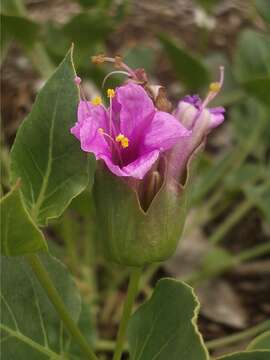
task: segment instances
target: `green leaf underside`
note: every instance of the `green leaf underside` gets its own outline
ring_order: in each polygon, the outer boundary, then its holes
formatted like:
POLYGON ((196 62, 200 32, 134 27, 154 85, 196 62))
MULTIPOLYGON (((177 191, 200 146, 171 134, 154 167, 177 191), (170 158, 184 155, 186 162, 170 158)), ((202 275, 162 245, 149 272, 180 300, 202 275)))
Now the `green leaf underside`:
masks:
POLYGON ((255 351, 247 351, 226 355, 217 359, 218 360, 269 360, 270 356, 270 351, 264 350, 261 351, 259 350, 255 351))
POLYGON ((160 40, 163 47, 174 69, 176 76, 191 90, 198 90, 198 88, 201 88, 209 82, 209 74, 207 69, 205 65, 200 61, 198 56, 195 56, 191 54, 186 50, 181 47, 165 35, 160 35, 160 40))
POLYGON ((1 238, 0 242, 1 246, 1 254, 8 256, 15 256, 41 251, 47 251, 47 245, 42 233, 33 222, 23 204, 20 194, 18 185, 0 201, 1 222, 1 238))
POLYGON ((145 303, 135 312, 130 321, 128 331, 128 335, 130 346, 131 360, 177 360, 181 359, 196 360, 207 360, 209 357, 196 324, 196 320, 198 315, 199 305, 191 287, 182 282, 171 279, 162 279, 157 284, 150 300, 145 303))
POLYGON ((269 350, 270 352, 270 331, 266 331, 258 336, 252 341, 251 342, 248 347, 248 350, 269 350))
MULTIPOLYGON (((0 328, 1 332, 2 352, 3 359, 11 360, 13 359, 28 360, 57 359, 64 358, 59 355, 68 348, 70 339, 64 331, 63 325, 54 309, 43 290, 36 279, 30 268, 23 258, 14 258, 1 257, 1 323, 0 328)), ((65 268, 57 259, 45 255, 40 258, 48 270, 66 305, 72 318, 77 322, 79 317, 81 304, 79 295, 70 276, 65 268)))
POLYGON ((20 177, 22 185, 21 189, 25 203, 33 219, 40 225, 45 225, 49 219, 60 216, 71 200, 87 186, 88 180, 86 155, 81 151, 78 141, 69 133, 76 120, 76 112, 78 100, 78 90, 74 83, 75 73, 72 62, 72 50, 70 50, 56 71, 43 87, 38 96, 31 112, 19 129, 11 152, 11 172, 13 181, 20 177))

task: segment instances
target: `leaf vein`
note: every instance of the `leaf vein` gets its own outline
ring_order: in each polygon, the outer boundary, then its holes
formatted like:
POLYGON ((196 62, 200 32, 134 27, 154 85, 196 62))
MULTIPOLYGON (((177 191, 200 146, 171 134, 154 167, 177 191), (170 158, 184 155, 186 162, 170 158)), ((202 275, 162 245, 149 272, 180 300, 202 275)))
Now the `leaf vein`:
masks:
MULTIPOLYGON (((57 109, 61 92, 62 86, 63 85, 60 85, 57 92, 51 123, 49 130, 49 138, 48 155, 48 159, 47 166, 43 179, 39 194, 36 202, 32 208, 32 215, 35 220, 37 220, 39 211, 42 204, 44 200, 44 198, 47 188, 52 168, 53 158, 53 143, 55 124, 57 112, 57 109)), ((65 78, 66 69, 64 69, 63 75, 61 81, 58 81, 62 83, 63 83, 65 78)))
POLYGON ((7 309, 10 314, 15 326, 16 330, 19 331, 20 331, 19 328, 15 315, 13 311, 6 300, 5 299, 4 295, 2 294, 0 294, 1 298, 7 309))

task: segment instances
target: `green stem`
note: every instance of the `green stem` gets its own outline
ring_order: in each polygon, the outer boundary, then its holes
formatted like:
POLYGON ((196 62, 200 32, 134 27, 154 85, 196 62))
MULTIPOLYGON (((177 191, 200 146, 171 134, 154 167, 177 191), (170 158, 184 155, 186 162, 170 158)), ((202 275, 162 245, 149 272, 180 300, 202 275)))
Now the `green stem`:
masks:
POLYGON ((258 334, 270 329, 270 320, 266 320, 260 324, 253 327, 247 330, 242 331, 238 333, 215 340, 210 341, 206 343, 207 348, 210 349, 218 348, 235 343, 239 342, 239 341, 247 339, 257 335, 258 334))
POLYGON ((124 305, 123 311, 117 336, 117 338, 113 360, 120 360, 122 354, 128 322, 132 311, 132 307, 137 293, 139 282, 140 277, 142 272, 142 268, 133 268, 131 271, 128 289, 126 299, 124 305))
POLYGON ((270 242, 265 242, 250 249, 246 250, 239 254, 240 255, 235 256, 235 260, 234 260, 236 265, 244 262, 249 260, 260 256, 266 254, 270 252, 270 242))
POLYGON ((67 251, 69 258, 70 262, 70 266, 73 274, 79 273, 78 272, 80 262, 78 256, 76 245, 74 241, 74 235, 75 237, 74 230, 75 224, 70 214, 67 212, 64 216, 60 226, 62 231, 62 236, 65 242, 67 251))
POLYGON ((237 224, 240 219, 252 208, 253 204, 250 200, 245 200, 232 212, 220 226, 215 229, 215 231, 211 237, 210 235, 209 242, 210 242, 214 244, 218 243, 231 228, 236 224, 237 224))
POLYGON ((26 255, 26 258, 41 285, 47 294, 47 295, 65 326, 71 335, 76 341, 85 355, 87 359, 92 360, 98 360, 92 349, 89 346, 85 339, 82 335, 79 329, 73 320, 70 316, 57 290, 51 280, 48 273, 44 267, 38 256, 34 254, 26 255))
POLYGON ((270 253, 270 243, 268 242, 256 246, 248 250, 246 250, 239 254, 233 257, 225 263, 217 266, 210 269, 203 269, 190 275, 183 280, 193 286, 194 286, 201 282, 225 272, 239 265, 244 262, 251 260, 265 254, 270 253))
MULTIPOLYGON (((95 346, 96 351, 109 352, 113 351, 115 349, 115 345, 116 345, 115 341, 101 339, 96 341, 95 346)), ((123 352, 127 352, 128 350, 128 345, 126 342, 123 347, 123 352)))

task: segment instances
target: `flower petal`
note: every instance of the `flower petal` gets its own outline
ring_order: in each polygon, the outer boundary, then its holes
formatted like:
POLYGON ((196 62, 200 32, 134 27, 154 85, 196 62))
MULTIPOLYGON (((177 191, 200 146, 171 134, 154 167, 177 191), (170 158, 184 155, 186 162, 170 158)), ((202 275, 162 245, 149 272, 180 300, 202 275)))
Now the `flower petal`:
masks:
POLYGON ((100 127, 98 123, 93 121, 90 117, 84 123, 81 128, 80 131, 80 135, 81 147, 83 151, 88 152, 94 153, 97 159, 99 159, 102 154, 110 154, 110 149, 107 141, 104 136, 100 131, 100 127))
POLYGON ((160 111, 157 111, 154 116, 153 120, 145 132, 144 145, 145 149, 148 151, 152 149, 160 149, 161 151, 165 151, 169 149, 173 146, 178 142, 180 138, 185 137, 190 135, 191 131, 187 130, 176 118, 168 113, 160 111))
POLYGON ((106 112, 105 108, 101 105, 94 105, 89 102, 84 100, 80 100, 78 107, 77 114, 77 121, 74 126, 70 130, 73 135, 78 139, 80 140, 80 130, 83 124, 90 119, 94 121, 99 123, 99 127, 103 128, 106 132, 108 129, 108 123, 109 121, 106 112))
POLYGON ((90 108, 90 104, 86 101, 80 100, 79 105, 78 103, 77 117, 77 121, 74 126, 70 129, 71 133, 78 139, 80 140, 80 130, 82 125, 87 118, 89 116, 90 112, 88 109, 88 104, 90 108))
POLYGON ((225 109, 222 107, 218 107, 214 108, 210 108, 209 110, 211 115, 211 119, 210 128, 212 129, 218 126, 224 121, 224 117, 225 109))
POLYGON ((168 178, 173 181, 179 182, 182 176, 185 172, 186 165, 189 158, 194 151, 199 147, 206 137, 209 131, 209 125, 211 121, 211 115, 208 109, 203 109, 202 111, 196 110, 199 111, 190 136, 182 139, 174 146, 170 152, 169 156, 168 167, 168 178))
POLYGON ((142 86, 133 83, 129 83, 116 89, 116 103, 120 104, 120 127, 121 131, 125 136, 129 137, 136 136, 134 133, 140 132, 142 128, 148 124, 154 114, 155 110, 153 103, 151 99, 143 88, 142 86))
POLYGON ((158 150, 154 150, 150 152, 145 154, 144 154, 138 158, 133 162, 122 168, 121 168, 113 163, 111 157, 105 154, 100 156, 100 158, 104 160, 105 163, 111 172, 118 176, 125 177, 131 177, 139 179, 143 179, 145 175, 151 168, 158 158, 159 156, 159 152, 158 150))
POLYGON ((199 110, 192 104, 184 100, 183 100, 178 103, 177 108, 175 111, 173 115, 179 120, 184 127, 188 129, 192 129, 195 120, 199 110))
POLYGON ((93 105, 86 101, 80 101, 78 108, 78 120, 74 127, 71 129, 71 133, 75 135, 79 139, 81 143, 81 147, 83 151, 90 152, 94 153, 97 158, 99 158, 100 154, 108 154, 110 150, 107 139, 105 139, 104 135, 100 132, 100 128, 106 132, 108 127, 108 117, 107 113, 105 109, 102 105, 93 105))
POLYGON ((159 150, 153 150, 153 151, 146 153, 145 153, 139 157, 133 162, 124 167, 123 166, 123 171, 130 175, 127 175, 138 179, 143 179, 143 178, 148 171, 149 171, 156 161, 158 159, 160 152, 159 150))

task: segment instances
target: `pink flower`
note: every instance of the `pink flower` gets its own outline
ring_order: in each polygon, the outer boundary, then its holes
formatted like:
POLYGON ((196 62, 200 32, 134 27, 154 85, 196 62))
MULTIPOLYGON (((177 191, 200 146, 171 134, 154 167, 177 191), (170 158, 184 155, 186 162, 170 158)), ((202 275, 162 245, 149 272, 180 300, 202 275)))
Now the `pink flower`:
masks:
POLYGON ((76 136, 80 143, 83 151, 93 153, 97 160, 103 160, 110 171, 118 176, 125 177, 131 177, 137 179, 143 179, 145 175, 153 166, 158 159, 160 154, 171 149, 185 138, 190 137, 191 131, 179 122, 176 117, 166 112, 160 111, 155 107, 150 97, 141 85, 138 85, 133 82, 130 82, 125 85, 118 87, 115 92, 111 89, 108 90, 108 96, 110 99, 110 105, 107 109, 101 102, 101 98, 96 98, 90 102, 85 100, 81 100, 78 107, 78 118, 75 126, 71 128, 71 133, 76 136))
MULTIPOLYGON (((187 163, 190 157, 206 140, 207 135, 216 127, 220 125, 224 120, 224 115, 225 109, 221 107, 209 109, 196 106, 187 100, 192 97, 187 97, 179 102, 175 115, 184 126, 189 130, 191 130, 191 136, 188 138, 181 141, 173 148, 169 155, 168 168, 169 166, 168 177, 179 182, 184 174, 187 163)), ((200 99, 198 97, 198 103, 202 103, 200 99)))
POLYGON ((176 183, 181 182, 182 178, 185 174, 185 170, 189 159, 191 156, 206 140, 207 135, 215 128, 219 126, 224 120, 225 109, 222 107, 208 108, 207 105, 217 94, 221 88, 223 81, 223 68, 221 68, 221 77, 219 83, 214 83, 210 84, 209 94, 203 102, 197 95, 183 97, 173 114, 187 130, 191 130, 191 135, 187 138, 177 143, 170 152, 168 156, 168 177, 169 181, 176 181, 176 183))
MULTIPOLYGON (((158 188, 166 177, 167 184, 178 187, 179 183, 184 183, 188 161, 193 153, 204 143, 209 132, 224 121, 224 108, 220 107, 212 108, 207 107, 219 92, 223 84, 224 70, 221 66, 219 82, 210 84, 209 92, 204 102, 196 95, 184 97, 178 104, 176 110, 170 114, 171 106, 162 87, 149 85, 145 72, 141 69, 133 70, 123 63, 121 58, 108 58, 100 55, 94 59, 98 63, 106 61, 114 62, 117 68, 121 68, 125 70, 111 72, 104 80, 114 73, 125 73, 130 79, 126 84, 117 88, 116 91, 108 89, 107 94, 110 99, 110 104, 108 108, 103 105, 101 98, 97 97, 90 102, 81 99, 78 108, 78 120, 70 132, 80 140, 82 150, 94 154, 97 160, 103 160, 110 171, 114 174, 121 177, 127 177, 142 180, 149 171, 148 179, 142 185, 152 183, 152 176, 159 179, 159 186, 152 186, 158 188), (167 171, 162 171, 156 176, 159 158, 161 153, 165 153, 167 171)), ((80 78, 76 77, 74 82, 80 85, 80 78)), ((138 187, 138 182, 133 182, 134 187, 138 187)))

